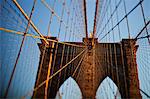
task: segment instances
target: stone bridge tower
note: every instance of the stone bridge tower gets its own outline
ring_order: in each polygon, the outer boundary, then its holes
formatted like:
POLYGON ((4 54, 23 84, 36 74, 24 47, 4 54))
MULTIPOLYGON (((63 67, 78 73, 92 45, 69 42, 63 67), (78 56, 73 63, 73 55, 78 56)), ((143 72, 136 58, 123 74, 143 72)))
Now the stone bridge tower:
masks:
MULTIPOLYGON (((142 98, 140 93, 139 86, 138 73, 136 61, 136 53, 138 46, 134 44, 137 42, 133 39, 123 39, 121 42, 117 43, 98 43, 96 37, 95 39, 89 38, 84 38, 83 41, 87 46, 87 50, 85 51, 85 55, 79 68, 76 73, 73 77, 79 86, 81 90, 83 99, 95 99, 97 90, 102 81, 107 77, 109 77, 117 86, 121 94, 122 99, 123 98, 133 98, 140 99, 142 98)), ((77 65, 81 58, 80 56, 79 58, 72 62, 68 67, 63 70, 49 81, 48 98, 55 98, 56 95, 59 88, 63 83, 65 80, 72 76, 77 65)), ((64 46, 62 44, 58 44, 58 52, 56 56, 56 62, 54 66, 54 62, 52 62, 52 66, 53 72, 51 69, 51 75, 61 68, 60 66, 61 58, 63 57, 63 60, 62 66, 64 65, 75 56, 80 53, 83 49, 84 48, 78 48, 78 50, 71 50, 70 46, 65 45, 64 56, 63 56, 62 55, 62 51, 64 46), (69 56, 70 57, 66 58, 68 54, 69 56)), ((51 53, 52 55, 52 59, 54 59, 54 53, 56 49, 57 45, 55 42, 55 45, 52 49, 51 44, 48 48, 47 46, 45 53, 44 51, 44 56, 43 65, 39 66, 38 74, 36 80, 35 87, 46 79, 49 60, 50 60, 49 57, 51 53)), ((45 85, 41 86, 36 92, 34 92, 32 97, 35 98, 44 98, 44 91, 45 85)), ((38 44, 41 52, 41 56, 40 59, 42 59, 42 55, 44 50, 44 43, 40 43, 42 44, 38 44)), ((83 45, 83 43, 81 42, 69 42, 74 44, 83 45)))

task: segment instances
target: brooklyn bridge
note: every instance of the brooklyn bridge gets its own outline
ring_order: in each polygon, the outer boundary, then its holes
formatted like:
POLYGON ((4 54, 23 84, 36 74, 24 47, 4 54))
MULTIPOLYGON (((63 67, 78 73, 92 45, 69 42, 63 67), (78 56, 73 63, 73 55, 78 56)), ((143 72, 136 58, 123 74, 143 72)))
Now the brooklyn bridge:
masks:
POLYGON ((150 0, 1 0, 0 3, 0 98, 21 99, 19 98, 52 99, 126 99, 150 99, 150 23, 150 0))

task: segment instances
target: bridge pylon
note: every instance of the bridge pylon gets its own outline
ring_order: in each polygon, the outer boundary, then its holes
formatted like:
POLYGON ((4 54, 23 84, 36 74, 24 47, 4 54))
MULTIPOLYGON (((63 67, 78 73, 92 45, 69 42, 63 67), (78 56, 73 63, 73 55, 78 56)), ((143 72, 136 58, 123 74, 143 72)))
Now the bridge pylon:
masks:
MULTIPOLYGON (((116 85, 117 86, 122 98, 131 98, 142 99, 139 88, 140 90, 139 84, 138 73, 136 59, 136 52, 138 48, 134 39, 124 39, 120 42, 116 43, 98 43, 97 38, 93 39, 94 38, 83 38, 83 42, 69 42, 72 44, 77 44, 81 45, 85 44, 87 46, 87 50, 84 52, 85 56, 80 65, 79 69, 76 71, 75 76, 72 76, 75 70, 77 65, 80 61, 81 57, 80 57, 71 63, 68 67, 61 71, 61 74, 59 74, 52 78, 49 82, 48 94, 47 98, 55 98, 56 95, 59 88, 64 82, 64 81, 70 77, 71 77, 76 81, 79 86, 81 90, 83 99, 95 99, 96 97, 96 93, 98 88, 102 82, 106 77, 109 77, 116 85)), ((56 50, 56 44, 58 43, 55 43, 54 48, 50 47, 52 46, 46 47, 46 51, 44 55, 44 56, 43 64, 41 68, 41 72, 40 76, 38 71, 38 73, 36 82, 35 87, 37 87, 38 83, 38 82, 42 82, 46 79, 48 66, 50 53, 51 54, 53 54, 52 59, 54 58, 54 50, 56 50)), ((63 46, 59 45, 58 46, 58 52, 56 56, 56 60, 55 66, 51 68, 51 75, 55 72, 56 72, 61 68, 59 67, 62 51, 63 46)), ((33 98, 43 98, 45 93, 44 90, 45 86, 43 86, 33 93, 33 98)), ((44 43, 40 43, 39 46, 41 53, 43 54, 44 43)), ((65 50, 64 55, 64 61, 66 58, 67 54, 66 50, 65 50)), ((69 50, 70 56, 68 57, 72 57, 71 56, 72 51, 69 50)), ((63 62, 63 66, 67 63, 63 62)), ((77 51, 81 51, 84 49, 81 49, 77 51)), ((75 57, 77 54, 79 53, 75 53, 75 57)), ((66 49, 67 49, 67 44, 65 48, 66 49)), ((42 60, 42 55, 41 54, 41 56, 40 60, 41 58, 42 60)))

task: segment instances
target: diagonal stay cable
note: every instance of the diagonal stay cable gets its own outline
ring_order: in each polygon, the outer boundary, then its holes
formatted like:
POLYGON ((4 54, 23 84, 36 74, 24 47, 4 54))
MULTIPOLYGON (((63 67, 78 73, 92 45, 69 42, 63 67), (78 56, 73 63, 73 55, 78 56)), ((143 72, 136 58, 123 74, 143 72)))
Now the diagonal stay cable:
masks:
MULTIPOLYGON (((79 23, 78 25, 79 27, 82 27, 82 25, 84 22, 82 22, 82 19, 81 19, 82 17, 80 15, 77 11, 79 11, 78 9, 75 10, 75 8, 77 8, 77 7, 75 7, 73 8, 74 11, 73 12, 75 12, 75 14, 77 18, 79 23), (80 23, 81 21, 82 23, 80 23), (80 17, 81 17, 81 18, 80 17)), ((71 10, 70 7, 69 8, 67 4, 65 4, 65 9, 68 11, 67 13, 71 13, 71 10)), ((71 4, 68 5, 71 6, 71 5, 76 3, 75 0, 74 0, 74 2, 73 1, 71 1, 71 4)), ((83 37, 83 35, 81 35, 81 33, 78 32, 79 35, 78 35, 80 38, 81 36, 83 37)), ((60 0, 60 2, 64 3, 62 1, 64 0, 60 0)), ((68 26, 68 25, 67 25, 68 26)), ((80 30, 81 30, 81 29, 80 30)))
MULTIPOLYGON (((18 0, 13 0, 13 1, 16 6, 27 20, 29 21, 29 18, 25 12, 17 1, 18 0)), ((40 36, 41 37, 42 37, 46 44, 49 44, 47 40, 46 40, 42 34, 34 24, 31 19, 30 22, 30 23, 33 28, 40 36)))
POLYGON ((144 91, 142 89, 138 89, 146 96, 148 97, 146 98, 150 98, 150 95, 149 95, 144 91))
POLYGON ((50 7, 45 0, 41 0, 41 1, 45 6, 45 7, 49 9, 52 14, 56 16, 58 20, 64 24, 66 27, 67 25, 66 24, 62 19, 55 11, 55 10, 50 7))
POLYGON ((10 78, 8 82, 8 86, 6 88, 5 95, 4 93, 4 98, 6 98, 9 92, 9 89, 11 85, 11 83, 13 79, 15 72, 18 62, 19 59, 21 54, 22 50, 26 37, 26 35, 30 26, 31 23, 30 23, 34 10, 36 2, 36 0, 34 0, 32 8, 30 14, 27 26, 23 35, 23 36, 19 50, 18 54, 17 52, 17 57, 12 71, 11 74, 10 78))
MULTIPOLYGON (((83 65, 81 65, 81 66, 78 73, 76 77, 76 80, 79 78, 80 74, 81 73, 83 69, 83 65)), ((92 48, 91 52, 93 50, 92 48)), ((86 54, 87 52, 84 53, 86 54)), ((74 73, 74 75, 75 75, 75 74, 74 73)), ((85 56, 86 56, 86 55, 85 55, 85 56)))
POLYGON ((80 60, 77 66, 76 67, 75 71, 73 72, 72 77, 74 77, 77 71, 80 66, 80 65, 85 57, 85 56, 87 52, 86 51, 80 60))
MULTIPOLYGON (((146 20, 144 10, 142 3, 140 5, 143 18, 144 23, 146 26, 146 20)), ((149 35, 147 27, 146 28, 145 27, 146 31, 147 36, 149 35)), ((148 37, 147 40, 148 38, 149 46, 150 44, 150 38, 148 37)), ((141 1, 142 0, 140 0, 140 1, 141 1)))
MULTIPOLYGON (((64 22, 60 17, 60 16, 57 15, 51 7, 49 7, 49 5, 43 0, 42 1, 42 3, 55 15, 59 20, 61 22, 66 26, 67 26, 64 22)), ((46 43, 47 45, 48 43, 48 42, 44 36, 42 34, 37 28, 32 21, 33 20, 30 21, 31 25, 35 31, 39 34, 46 43)), ((18 8, 27 20, 29 20, 29 18, 25 12, 16 0, 13 0, 13 1, 18 8)), ((56 40, 56 42, 57 42, 57 41, 56 40)))
MULTIPOLYGON (((68 66, 70 65, 68 64, 70 64, 75 60, 87 50, 87 48, 86 48, 81 52, 74 58, 67 63, 65 63, 67 64, 61 67, 63 68, 61 68, 56 72, 48 78, 50 80, 60 72, 68 66)), ((46 82, 46 80, 44 81, 35 88, 29 92, 24 96, 21 98, 23 98, 27 96, 34 91, 38 90, 39 88, 43 86, 46 82)))
MULTIPOLYGON (((1 27, 0 26, 0 31, 4 31, 8 33, 12 33, 20 35, 24 35, 24 32, 12 30, 1 27)), ((79 47, 84 47, 86 46, 74 44, 67 42, 59 42, 57 43, 68 45, 79 47)), ((44 39, 42 37, 35 35, 34 35, 30 33, 26 33, 26 36, 33 37, 31 38, 44 39)), ((47 41, 58 42, 56 40, 50 39, 48 37, 47 41)))
POLYGON ((101 38, 100 39, 100 40, 104 39, 115 27, 116 29, 116 25, 117 26, 129 15, 141 4, 144 0, 143 0, 139 2, 126 14, 117 24, 115 24, 105 35, 101 38))
POLYGON ((135 38, 135 39, 139 39, 138 38, 142 33, 149 24, 150 23, 150 19, 141 30, 137 35, 135 38))
POLYGON ((150 38, 150 35, 146 35, 148 36, 144 36, 137 38, 137 40, 140 39, 150 38))
MULTIPOLYGON (((95 33, 98 34, 98 38, 103 32, 106 27, 110 21, 111 19, 112 18, 119 7, 122 1, 123 0, 121 0, 117 3, 119 4, 116 4, 115 8, 112 12, 109 18, 104 26, 99 34, 98 33, 100 28, 100 26, 99 24, 98 31, 95 33)), ((110 3, 111 0, 108 2, 110 3)), ((102 19, 102 21, 101 24, 103 21, 102 19)), ((107 10, 106 11, 107 13, 107 10)), ((105 12, 105 14, 106 14, 106 13, 105 12)), ((104 16, 105 18, 105 15, 104 16)), ((103 19, 104 19, 104 18, 103 17, 103 19)))

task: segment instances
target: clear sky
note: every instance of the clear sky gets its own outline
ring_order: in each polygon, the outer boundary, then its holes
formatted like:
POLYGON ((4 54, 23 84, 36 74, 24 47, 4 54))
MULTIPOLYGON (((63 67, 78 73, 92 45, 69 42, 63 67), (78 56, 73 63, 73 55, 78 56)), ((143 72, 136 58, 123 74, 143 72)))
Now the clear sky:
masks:
MULTIPOLYGON (((24 49, 22 52, 20 60, 17 66, 16 74, 16 78, 14 79, 10 89, 10 92, 12 92, 18 96, 18 97, 24 95, 24 92, 28 92, 29 90, 33 89, 35 79, 39 62, 40 52, 37 45, 36 45, 39 40, 35 40, 31 38, 27 38, 26 42, 25 43, 24 49), (21 86, 27 84, 28 82, 28 86, 21 86), (25 78, 20 78, 21 76, 25 78), (22 88, 21 90, 18 88, 22 88), (21 69, 24 68, 24 70, 21 69)), ((2 81, 4 82, 0 81, 0 89, 5 90, 8 83, 8 80, 17 55, 16 52, 18 52, 19 46, 21 42, 22 36, 17 36, 13 34, 8 34, 4 32, 0 31, 0 46, 1 44, 0 51, 1 55, 0 60, 0 67, 1 79, 5 79, 2 81)), ((24 31, 25 29, 20 27, 19 25, 26 27, 26 24, 24 24, 24 22, 21 24, 22 21, 21 18, 15 15, 16 12, 19 12, 11 0, 7 0, 7 3, 2 2, 5 0, 0 0, 0 9, 1 7, 0 14, 0 18, 1 20, 0 27, 4 27, 18 31, 24 31), (16 11, 15 13, 11 10, 13 7, 16 11)), ((34 13, 32 17, 32 20, 37 27, 41 32, 43 35, 47 35, 48 31, 48 24, 50 19, 51 13, 40 0, 37 0, 34 13)), ((144 24, 141 12, 140 7, 137 7, 128 17, 130 27, 131 37, 135 37, 135 36, 141 29, 144 25, 144 24)), ((74 99, 81 98, 81 94, 79 89, 77 85, 73 79, 69 78, 62 86, 60 89, 60 93, 65 97, 65 92, 64 94, 62 90, 67 90, 69 94, 66 94, 70 99, 71 95, 75 95, 74 99), (69 89, 73 90, 72 91, 72 93, 68 90, 69 89)), ((88 29, 89 34, 93 29, 93 24, 95 9, 95 0, 86 0, 87 2, 87 11, 88 29)), ((79 23, 76 23, 76 29, 74 33, 79 36, 79 38, 69 37, 69 33, 67 36, 65 40, 66 41, 82 41, 82 36, 85 36, 85 34, 81 34, 81 36, 79 35, 80 31, 84 30, 80 24, 79 24, 81 20, 78 20, 79 23), (77 29, 82 29, 78 31, 77 30, 77 29)), ((52 20, 50 31, 51 32, 50 36, 58 36, 59 28, 59 22, 57 17, 55 16, 52 20)), ((33 0, 17 0, 18 2, 28 15, 29 16, 33 2, 33 0)), ((150 20, 150 0, 144 0, 143 5, 146 21, 150 20)), ((100 33, 99 41, 101 37, 103 37, 111 28, 111 24, 109 21, 109 25, 105 31, 101 33, 100 30, 101 31, 105 24, 107 20, 105 16, 103 23, 101 23, 101 27, 99 30, 97 35, 100 33)), ((120 25, 121 33, 121 37, 129 38, 128 37, 128 36, 126 24, 125 19, 120 25)), ((138 0, 124 0, 126 1, 127 11, 128 12, 140 1, 138 0)), ((62 8, 62 0, 57 0, 56 4, 54 9, 58 16, 61 16, 62 8)), ((125 15, 123 7, 123 3, 121 3, 118 9, 119 20, 121 20, 124 15, 125 15)), ((143 85, 146 83, 144 83, 142 71, 138 71, 141 73, 139 74, 141 81, 141 85, 142 87, 145 91, 150 93, 150 88, 147 88, 143 85)), ((64 41, 65 35, 65 25, 62 25, 60 33, 60 41, 64 41)), ((102 86, 106 86, 101 88, 105 88, 109 91, 107 91, 110 95, 109 99, 111 99, 111 94, 113 98, 113 96, 112 92, 110 90, 108 83, 107 83, 100 85, 102 86)), ((102 97, 107 94, 104 92, 100 91, 100 87, 97 93, 97 98, 102 97)), ((140 60, 141 60, 140 53, 142 48, 139 48, 138 55, 138 65, 142 64, 140 60)), ((45 0, 50 7, 52 7, 55 0, 45 0)), ((119 42, 118 33, 117 29, 115 27, 114 32, 116 33, 115 37, 115 41, 119 42)), ((38 34, 32 29, 34 28, 30 28, 29 33, 36 35, 38 34)), ((115 7, 114 2, 112 1, 116 1, 118 2, 119 0, 111 0, 112 2, 112 11, 115 7)), ((115 14, 113 18, 113 22, 114 26, 117 22, 115 14)), ((67 18, 65 13, 63 19, 65 23, 67 22, 67 18)), ((66 2, 69 8, 71 6, 69 5, 71 0, 65 0, 68 2, 66 2)), ((111 42, 113 42, 112 35, 113 37, 112 33, 109 34, 111 42)), ((107 79, 109 83, 114 83, 109 79, 108 78, 103 82, 107 82, 107 79)), ((112 85, 111 87, 116 91, 117 87, 113 84, 112 85)), ((80 2, 80 0, 72 0, 76 3, 80 2)), ((109 40, 105 39, 101 41, 99 42, 106 42, 109 40)), ((82 7, 76 7, 76 11, 79 13, 78 9, 82 7)), ((110 0, 100 0, 104 2, 109 1, 110 0)), ((67 24, 69 25, 67 26, 71 26, 71 22, 67 24)), ((109 18, 110 13, 109 11, 108 16, 109 18)), ((5 93, 0 93, 0 95, 2 94, 3 95, 5 93)), ((100 5, 103 7, 106 5, 100 5)), ((75 15, 73 18, 77 18, 75 15)), ((100 17, 100 21, 102 18, 104 17, 100 17)), ((100 12, 100 16, 102 15, 100 12)), ((23 15, 22 18, 23 19, 24 19, 23 15)), ((27 23, 27 21, 25 21, 25 23, 27 23)), ((141 68, 143 67, 140 67, 137 69, 141 68)), ((147 58, 150 59, 150 57, 147 58)))
POLYGON ((94 20, 95 10, 95 6, 96 0, 86 0, 87 2, 87 13, 88 27, 88 31, 89 33, 93 31, 94 20))

